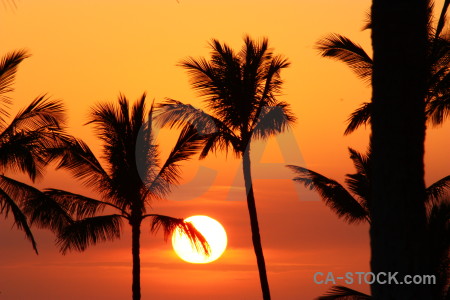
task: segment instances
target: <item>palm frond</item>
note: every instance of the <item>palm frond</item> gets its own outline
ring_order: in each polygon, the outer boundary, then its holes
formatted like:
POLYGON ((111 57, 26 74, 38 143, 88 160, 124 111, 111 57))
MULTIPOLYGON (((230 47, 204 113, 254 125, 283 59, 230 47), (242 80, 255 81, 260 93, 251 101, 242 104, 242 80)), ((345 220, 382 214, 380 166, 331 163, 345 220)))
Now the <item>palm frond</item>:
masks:
POLYGON ((351 114, 347 121, 348 124, 346 129, 344 133, 344 135, 348 135, 354 131, 362 125, 363 125, 367 126, 370 122, 371 118, 371 103, 365 101, 362 105, 351 114))
POLYGON ((60 252, 65 255, 69 250, 84 251, 88 246, 97 244, 98 242, 111 241, 120 238, 122 222, 122 216, 115 214, 109 215, 97 216, 78 220, 69 225, 64 228, 57 238, 57 244, 60 248, 60 252))
POLYGON ((207 157, 207 155, 211 152, 225 151, 225 154, 227 157, 230 147, 236 157, 240 157, 242 155, 241 151, 242 147, 240 139, 235 136, 233 132, 226 130, 221 130, 216 132, 209 134, 204 137, 205 143, 204 141, 204 146, 200 154, 199 159, 203 159, 207 157))
POLYGON ((195 227, 191 222, 187 222, 180 218, 175 218, 163 215, 152 214, 150 215, 146 215, 146 217, 151 217, 151 232, 155 233, 162 229, 164 234, 165 242, 169 237, 177 228, 181 230, 182 233, 186 234, 189 239, 196 250, 205 254, 205 255, 209 255, 211 250, 209 244, 203 236, 195 227))
POLYGON ((109 176, 86 143, 81 140, 75 138, 71 138, 62 146, 53 150, 53 156, 61 158, 56 169, 65 169, 72 173, 73 176, 81 181, 86 186, 95 188, 98 192, 106 193, 110 191, 111 181, 109 176))
MULTIPOLYGON (((23 60, 29 57, 29 56, 25 50, 18 50, 6 54, 0 61, 0 104, 7 105, 11 103, 11 100, 5 94, 13 91, 13 85, 18 66, 23 60)), ((3 117, 8 115, 7 111, 2 107, 0 107, 0 124, 5 125, 3 117)))
MULTIPOLYGON (((179 101, 172 99, 166 99, 166 101, 156 105, 155 118, 156 124, 162 127, 177 128, 184 127, 188 125, 194 126, 200 134, 207 134, 217 132, 218 130, 217 125, 223 124, 220 120, 189 104, 185 104, 179 101)), ((222 126, 226 129, 226 125, 222 126)))
POLYGON ((161 126, 166 126, 170 128, 178 128, 188 126, 194 126, 197 130, 199 135, 205 136, 205 146, 199 158, 203 158, 211 151, 225 150, 227 153, 230 146, 233 151, 239 149, 240 140, 231 129, 228 128, 227 124, 203 111, 192 106, 173 99, 168 99, 163 103, 158 105, 157 108, 156 122, 161 126))
MULTIPOLYGON (((365 211, 370 212, 371 186, 371 148, 370 145, 366 154, 362 154, 355 150, 349 147, 350 158, 351 158, 355 168, 357 172, 354 174, 346 174, 346 178, 345 181, 349 190, 359 197, 359 203, 367 210, 365 211)), ((370 219, 368 216, 368 222, 370 219)))
POLYGON ((19 170, 28 174, 33 181, 43 175, 43 169, 52 159, 52 151, 60 145, 61 140, 66 138, 64 133, 61 127, 64 122, 64 109, 61 101, 52 101, 42 96, 37 98, 27 107, 18 113, 9 126, 4 129, 0 134, 0 168, 15 170, 19 170))
POLYGON ((369 214, 371 202, 371 191, 370 189, 371 183, 367 176, 360 173, 354 174, 346 174, 345 182, 348 188, 353 194, 357 196, 358 201, 368 214, 366 218, 368 222, 370 222, 370 218, 369 214))
POLYGON ((286 166, 298 175, 293 180, 302 184, 307 188, 317 191, 321 196, 326 205, 330 207, 340 218, 344 218, 349 224, 362 222, 368 219, 368 213, 360 203, 341 185, 337 182, 311 170, 302 167, 291 165, 286 166))
POLYGON ((268 61, 266 60, 265 63, 267 66, 263 66, 259 72, 259 73, 263 73, 257 76, 261 82, 256 82, 255 84, 256 88, 255 92, 255 96, 258 100, 256 104, 256 109, 253 109, 253 115, 250 122, 250 131, 253 131, 260 119, 263 108, 270 106, 276 106, 280 103, 277 103, 276 97, 280 93, 283 82, 280 77, 280 73, 283 68, 287 68, 290 64, 288 60, 282 56, 278 55, 272 58, 271 55, 267 59, 271 59, 268 61), (262 87, 257 87, 260 85, 262 87))
POLYGON ((170 153, 167 159, 161 168, 158 174, 150 185, 147 187, 150 193, 158 197, 164 197, 170 190, 171 185, 177 184, 180 177, 180 162, 188 160, 200 150, 203 144, 203 137, 199 134, 194 126, 185 126, 182 130, 178 139, 174 147, 170 153))
POLYGON ((89 124, 93 124, 98 136, 103 142, 103 157, 107 163, 107 170, 111 183, 109 187, 109 197, 113 199, 115 204, 123 209, 132 205, 139 206, 143 211, 145 208, 141 200, 141 196, 145 186, 141 177, 136 163, 137 157, 137 151, 136 146, 139 141, 140 137, 141 128, 145 126, 146 109, 145 108, 145 92, 138 101, 131 107, 130 103, 124 95, 120 95, 118 101, 118 105, 107 103, 101 103, 92 109, 89 124))
MULTIPOLYGON (((179 65, 188 70, 192 87, 197 91, 200 96, 204 97, 207 102, 207 106, 222 120, 227 121, 227 127, 236 126, 232 121, 236 120, 237 113, 233 119, 230 118, 230 111, 237 110, 237 103, 232 103, 240 86, 240 66, 237 58, 230 58, 232 54, 228 52, 229 47, 224 47, 226 53, 217 52, 212 54, 211 63, 202 58, 198 59, 190 58, 181 62, 179 65), (229 85, 224 85, 223 82, 229 82, 229 85)), ((222 49, 217 47, 221 51, 222 49)))
POLYGON ((427 202, 428 203, 438 203, 447 196, 449 196, 450 186, 450 175, 442 178, 426 188, 427 202))
POLYGON ((450 93, 447 92, 447 94, 444 94, 431 100, 431 101, 427 103, 427 107, 426 114, 432 125, 439 125, 443 123, 445 119, 449 116, 450 112, 450 93))
POLYGON ((441 12, 440 15, 436 29, 435 35, 435 39, 439 37, 442 31, 445 26, 446 18, 447 20, 446 15, 447 11, 450 4, 450 0, 445 0, 445 2, 441 12))
POLYGON ((227 45, 214 40, 210 43, 212 51, 210 60, 189 58, 179 65, 188 70, 193 88, 206 98, 207 108, 231 130, 240 130, 248 122, 256 123, 260 108, 264 106, 274 104, 275 96, 280 93, 282 82, 280 75, 280 70, 289 66, 287 59, 280 55, 274 56, 272 50, 268 48, 268 40, 265 38, 258 42, 248 36, 244 38, 244 46, 240 52, 236 53, 227 45))
POLYGON ((18 132, 8 138, 1 143, 0 152, 0 168, 4 171, 9 170, 15 172, 20 171, 28 174, 33 181, 37 178, 41 177, 43 173, 44 167, 46 164, 46 149, 41 145, 42 140, 41 139, 42 135, 38 132, 34 131, 35 132, 18 132))
POLYGON ((2 138, 9 135, 13 132, 21 131, 31 131, 42 128, 46 128, 50 131, 58 131, 65 123, 65 111, 63 103, 58 100, 50 100, 45 94, 36 98, 25 108, 18 112, 8 127, 4 130, 0 136, 2 138))
POLYGON ((6 219, 10 211, 13 214, 14 223, 18 229, 23 230, 26 238, 30 241, 35 252, 38 254, 37 245, 28 223, 26 215, 21 211, 20 207, 6 191, 0 185, 0 214, 3 214, 6 219))
POLYGON ((125 150, 125 139, 131 135, 131 131, 129 122, 128 109, 129 101, 122 95, 120 95, 118 101, 118 106, 110 103, 101 103, 92 108, 90 114, 90 120, 85 124, 93 124, 97 137, 103 141, 103 147, 104 157, 108 162, 111 168, 110 173, 114 172, 114 167, 115 163, 126 163, 125 150))
POLYGON ((122 214, 126 215, 126 212, 123 211, 118 207, 111 203, 94 199, 92 198, 62 190, 54 189, 47 189, 43 192, 46 196, 52 199, 57 203, 71 216, 76 220, 88 217, 92 217, 102 212, 106 207, 110 207, 118 210, 122 214))
POLYGON ((288 103, 284 102, 279 102, 272 106, 264 106, 261 111, 258 121, 255 126, 253 132, 253 137, 265 139, 269 137, 283 132, 292 126, 296 120, 296 118, 290 108, 288 103))
POLYGON ((350 157, 352 161, 357 172, 358 173, 368 177, 370 173, 371 163, 371 158, 370 160, 371 154, 371 149, 370 147, 365 155, 349 147, 348 149, 350 154, 350 157))
POLYGON ((0 188, 19 204, 23 212, 28 218, 29 225, 36 225, 41 228, 48 228, 56 232, 60 231, 72 221, 71 217, 67 213, 64 207, 47 196, 36 188, 0 174, 0 188))
POLYGON ((0 141, 0 169, 5 170, 20 171, 26 173, 33 181, 37 178, 42 177, 45 168, 50 162, 56 158, 55 154, 62 145, 64 139, 66 139, 64 132, 59 130, 51 132, 45 127, 29 131, 18 131, 0 141))
POLYGON ((346 37, 338 34, 332 34, 327 37, 322 39, 317 42, 317 47, 322 57, 327 57, 344 62, 346 64, 361 78, 368 82, 370 82, 372 74, 373 61, 363 49, 360 45, 356 44, 346 37))
POLYGON ((282 55, 278 55, 271 58, 270 63, 266 68, 261 68, 264 70, 264 74, 262 74, 263 83, 263 87, 261 95, 259 102, 265 105, 274 105, 275 96, 279 94, 283 82, 281 79, 280 74, 281 70, 290 66, 290 62, 282 55))
MULTIPOLYGON (((132 138, 136 139, 139 132, 146 122, 145 120, 146 116, 146 93, 142 93, 144 94, 136 101, 132 107, 131 113, 131 117, 130 121, 131 125, 131 131, 135 136, 132 138)), ((153 104, 152 104, 149 115, 151 115, 153 110, 153 104)))
POLYGON ((318 300, 368 300, 373 298, 371 296, 344 286, 332 286, 329 291, 323 296, 316 298, 318 300))
POLYGON ((152 103, 148 116, 148 121, 144 123, 141 129, 136 142, 136 163, 139 173, 144 184, 143 187, 142 195, 146 195, 150 192, 148 188, 158 175, 160 160, 160 154, 158 149, 158 145, 154 142, 153 125, 153 109, 154 105, 152 103))
POLYGON ((372 21, 371 12, 369 11, 370 12, 366 12, 364 22, 363 20, 364 24, 364 26, 363 24, 362 30, 372 29, 372 21))

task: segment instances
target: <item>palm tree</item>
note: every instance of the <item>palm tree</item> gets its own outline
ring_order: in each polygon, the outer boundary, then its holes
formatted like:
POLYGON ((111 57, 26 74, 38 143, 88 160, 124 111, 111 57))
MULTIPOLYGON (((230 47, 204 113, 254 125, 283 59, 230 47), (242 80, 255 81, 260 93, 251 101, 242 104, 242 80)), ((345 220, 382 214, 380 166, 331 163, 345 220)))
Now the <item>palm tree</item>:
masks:
MULTIPOLYGON (((317 191, 327 206, 340 217, 350 224, 357 224, 363 222, 372 223, 370 208, 372 202, 371 189, 373 181, 371 167, 372 161, 370 148, 367 154, 364 155, 353 149, 349 148, 350 155, 357 173, 351 174, 347 174, 345 180, 348 190, 336 181, 313 171, 302 167, 290 165, 288 167, 295 172, 297 176, 293 180, 302 184, 309 189, 317 191)), ((426 190, 426 198, 428 233, 430 240, 433 261, 430 263, 431 269, 437 276, 437 282, 434 299, 446 299, 448 274, 448 256, 450 231, 448 227, 450 210, 450 200, 449 196, 450 188, 450 175, 437 181, 429 186, 426 190)), ((327 296, 349 295, 352 290, 343 290, 336 287, 331 290, 327 296)), ((318 299, 341 299, 339 298, 328 298, 324 297, 318 299)))
MULTIPOLYGON (((438 24, 435 29, 432 23, 432 17, 433 3, 430 1, 428 15, 428 37, 427 60, 427 90, 425 98, 427 116, 431 124, 436 125, 442 124, 450 112, 450 37, 449 33, 443 32, 446 20, 446 12, 449 4, 449 0, 447 0, 441 12, 438 24)), ((370 83, 372 78, 373 60, 365 51, 361 46, 344 36, 337 34, 333 34, 317 42, 317 47, 323 57, 326 57, 340 61, 344 63, 354 71, 358 77, 369 83, 370 83)), ((371 102, 363 102, 361 106, 352 113, 349 118, 345 134, 349 134, 362 125, 369 125, 371 117, 371 102)), ((366 29, 372 27, 370 22, 363 27, 366 29)))
MULTIPOLYGON (((426 192, 424 178, 424 151, 427 89, 429 85, 429 43, 428 32, 430 15, 428 1, 408 1, 407 6, 403 0, 373 0, 372 11, 372 30, 373 60, 371 122, 372 168, 371 201, 370 210, 372 222, 370 228, 371 252, 371 271, 375 273, 384 272, 399 272, 399 276, 410 274, 429 274, 431 251, 427 233, 426 192)), ((374 283, 371 287, 371 294, 376 299, 428 299, 434 288, 432 285, 385 285, 374 283)))
POLYGON ((206 142, 199 158, 205 158, 211 151, 231 149, 237 156, 243 158, 243 170, 254 250, 256 256, 263 298, 266 300, 270 299, 270 293, 260 235, 256 206, 251 177, 250 150, 251 140, 259 138, 266 138, 284 131, 295 121, 287 103, 276 99, 281 89, 282 83, 280 76, 281 70, 289 66, 289 62, 281 56, 275 55, 268 47, 268 40, 264 39, 259 43, 246 36, 244 40, 244 46, 240 52, 235 52, 227 45, 213 39, 210 45, 212 51, 210 60, 189 58, 181 62, 181 66, 188 70, 193 88, 204 98, 210 114, 187 104, 174 100, 168 100, 159 106, 157 120, 163 125, 173 127, 194 126, 204 134, 206 142))
POLYGON ((164 163, 160 164, 158 147, 155 143, 152 133, 152 107, 147 122, 146 121, 145 93, 132 107, 124 96, 119 96, 118 105, 106 103, 98 105, 91 110, 89 124, 94 124, 97 136, 103 143, 103 153, 104 167, 85 143, 77 139, 68 140, 66 147, 55 149, 53 155, 60 158, 59 168, 67 169, 78 179, 98 193, 100 198, 96 199, 67 191, 52 189, 45 190, 45 197, 38 195, 29 201, 30 205, 39 208, 33 216, 33 221, 44 223, 58 232, 57 242, 63 255, 72 250, 83 251, 89 246, 105 241, 110 241, 120 238, 125 220, 131 227, 132 233, 132 258, 133 262, 132 299, 136 300, 141 298, 140 285, 140 245, 141 225, 145 219, 150 219, 150 232, 156 232, 163 228, 165 240, 177 227, 186 233, 199 251, 209 252, 209 246, 204 238, 192 224, 181 219, 148 212, 154 199, 167 196, 173 184, 177 183, 180 178, 180 162, 187 160, 199 150, 203 140, 191 126, 182 131, 175 146, 164 163), (109 213, 103 213, 105 209, 109 213))
POLYGON ((51 160, 52 155, 51 151, 63 137, 62 126, 64 122, 64 111, 62 103, 58 101, 52 101, 43 96, 38 97, 22 110, 8 123, 5 118, 9 117, 8 109, 12 101, 6 94, 13 91, 13 85, 18 66, 23 60, 30 56, 23 50, 7 53, 0 62, 0 173, 0 212, 6 217, 12 213, 16 227, 23 230, 27 239, 31 242, 34 251, 38 254, 36 242, 31 231, 27 215, 33 209, 25 209, 25 199, 18 196, 16 186, 8 183, 14 182, 23 186, 27 186, 3 174, 7 172, 22 172, 28 175, 33 182, 42 177, 45 167, 51 160))

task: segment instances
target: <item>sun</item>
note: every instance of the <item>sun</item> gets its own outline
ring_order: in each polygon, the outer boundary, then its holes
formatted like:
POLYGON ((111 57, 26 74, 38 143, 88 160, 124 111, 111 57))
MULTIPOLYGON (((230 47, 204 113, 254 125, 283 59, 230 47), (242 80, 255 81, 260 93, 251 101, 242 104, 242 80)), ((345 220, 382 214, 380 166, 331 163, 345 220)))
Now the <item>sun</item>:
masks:
POLYGON ((224 227, 216 220, 207 216, 198 215, 189 217, 185 221, 191 222, 200 233, 204 236, 208 243, 211 251, 209 256, 197 251, 188 238, 186 234, 182 233, 180 229, 175 230, 172 236, 172 241, 173 249, 180 258, 189 263, 209 263, 218 259, 222 255, 226 248, 227 244, 227 236, 224 227))

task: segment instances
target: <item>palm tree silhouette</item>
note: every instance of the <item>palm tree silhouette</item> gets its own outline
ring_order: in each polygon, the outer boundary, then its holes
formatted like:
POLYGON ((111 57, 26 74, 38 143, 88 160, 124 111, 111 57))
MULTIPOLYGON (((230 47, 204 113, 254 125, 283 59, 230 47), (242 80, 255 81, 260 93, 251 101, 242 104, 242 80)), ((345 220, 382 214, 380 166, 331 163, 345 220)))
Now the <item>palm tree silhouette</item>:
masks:
POLYGON ((193 88, 205 99, 206 105, 211 114, 176 100, 168 100, 159 106, 157 120, 160 124, 172 127, 194 126, 204 133, 206 142, 199 158, 205 158, 211 151, 231 149, 237 156, 243 158, 243 170, 252 235, 253 246, 256 255, 262 293, 265 300, 271 299, 260 235, 254 194, 251 176, 250 151, 250 144, 253 139, 268 137, 284 131, 295 121, 287 103, 276 99, 283 83, 280 77, 281 70, 289 66, 288 60, 279 55, 275 55, 268 47, 268 40, 264 39, 260 42, 254 41, 247 35, 244 39, 244 46, 240 52, 235 52, 227 45, 213 39, 210 44, 212 51, 210 60, 189 58, 181 62, 181 66, 188 70, 193 88))
MULTIPOLYGON (((429 37, 428 31, 430 15, 428 1, 414 1, 405 6, 403 1, 373 0, 372 11, 372 41, 374 57, 372 80, 371 134, 372 158, 372 201, 370 207, 372 223, 369 230, 371 251, 371 271, 375 273, 396 271, 403 276, 407 274, 427 274, 431 271, 429 261, 432 254, 428 239, 426 203, 426 189, 424 179, 424 147, 426 127, 426 101, 429 78, 428 65, 429 37)), ((371 294, 376 299, 421 299, 428 300, 434 289, 434 285, 383 285, 375 282, 371 287, 371 294)))
MULTIPOLYGON (((443 32, 446 20, 446 13, 448 6, 448 0, 442 10, 439 21, 435 29, 432 24, 432 18, 433 2, 429 3, 428 24, 427 75, 426 111, 427 116, 432 125, 437 125, 442 124, 450 112, 450 69, 449 65, 450 57, 450 34, 443 32)), ((361 46, 344 36, 337 34, 332 34, 317 43, 317 47, 323 57, 326 57, 340 61, 344 63, 354 71, 358 77, 369 83, 371 83, 373 63, 372 59, 361 46)), ((369 102, 364 102, 361 106, 352 113, 348 119, 348 125, 344 133, 348 135, 362 125, 368 125, 371 118, 371 108, 372 104, 369 102)), ((366 29, 371 28, 370 22, 363 27, 366 29)))
POLYGON ((22 196, 21 189, 35 190, 31 187, 3 174, 7 172, 22 172, 28 175, 33 182, 37 179, 42 177, 45 167, 52 159, 52 151, 64 136, 61 126, 64 122, 64 110, 61 102, 50 100, 43 96, 38 97, 22 110, 8 123, 5 118, 9 117, 8 109, 12 101, 6 94, 13 91, 13 85, 18 66, 23 60, 30 56, 23 50, 9 52, 0 61, 0 170, 0 211, 6 218, 11 211, 16 226, 25 232, 25 236, 31 243, 35 252, 38 253, 36 242, 30 229, 29 216, 33 211, 33 207, 27 205, 27 199, 22 196))
POLYGON ((199 150, 202 144, 202 139, 192 127, 185 128, 181 133, 176 144, 163 164, 160 163, 160 154, 152 133, 152 106, 146 123, 145 93, 132 107, 124 96, 119 96, 118 105, 107 103, 97 105, 91 110, 89 124, 94 124, 97 136, 103 143, 103 157, 106 169, 83 141, 76 139, 68 141, 65 148, 61 147, 55 150, 54 156, 61 158, 58 167, 68 170, 78 179, 101 195, 99 200, 67 191, 52 189, 45 190, 46 197, 36 197, 31 201, 35 207, 40 207, 34 218, 40 221, 51 220, 52 228, 58 231, 57 243, 63 255, 71 250, 83 251, 89 246, 105 241, 110 241, 120 238, 124 220, 130 225, 132 230, 132 256, 133 262, 132 299, 136 300, 141 298, 140 285, 140 244, 141 226, 144 219, 150 219, 150 232, 156 232, 163 228, 165 240, 177 227, 185 232, 199 251, 209 254, 209 246, 204 238, 192 224, 181 219, 147 212, 151 209, 152 200, 165 197, 170 191, 172 185, 177 183, 180 177, 180 163, 187 160, 199 150), (101 214, 106 209, 110 214, 101 214))
MULTIPOLYGON (((349 148, 350 155, 357 173, 351 174, 346 174, 346 182, 348 189, 344 188, 341 184, 334 180, 313 171, 302 167, 290 165, 288 167, 298 175, 293 180, 302 184, 309 189, 317 191, 327 206, 340 217, 350 224, 357 224, 363 222, 371 223, 372 219, 370 214, 372 177, 371 172, 371 149, 364 155, 353 149, 349 148)), ((448 272, 447 268, 449 260, 448 255, 450 236, 450 232, 448 226, 448 222, 450 215, 450 200, 448 192, 450 192, 450 176, 446 176, 432 184, 426 189, 427 201, 426 199, 427 213, 428 233, 430 240, 432 255, 431 269, 437 276, 437 282, 435 291, 436 295, 436 299, 446 299, 447 289, 448 272)), ((330 297, 341 295, 349 295, 353 290, 346 288, 342 289, 337 287, 331 290, 327 296, 319 299, 340 299, 330 297)), ((356 297, 361 295, 355 294, 356 297)))

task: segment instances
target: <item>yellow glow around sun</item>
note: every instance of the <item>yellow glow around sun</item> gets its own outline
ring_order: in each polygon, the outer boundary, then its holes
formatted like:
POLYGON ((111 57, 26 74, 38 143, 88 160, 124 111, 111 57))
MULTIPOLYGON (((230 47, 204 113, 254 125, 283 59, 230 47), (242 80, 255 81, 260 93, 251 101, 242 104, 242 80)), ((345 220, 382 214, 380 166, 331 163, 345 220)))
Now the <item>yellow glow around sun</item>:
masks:
POLYGON ((172 236, 172 243, 174 250, 178 256, 186 262, 195 263, 209 263, 219 258, 225 250, 227 245, 227 236, 224 228, 219 222, 207 216, 192 216, 184 220, 192 223, 195 227, 205 238, 209 244, 211 250, 209 256, 197 251, 190 241, 186 234, 182 233, 180 229, 175 230, 172 236))

